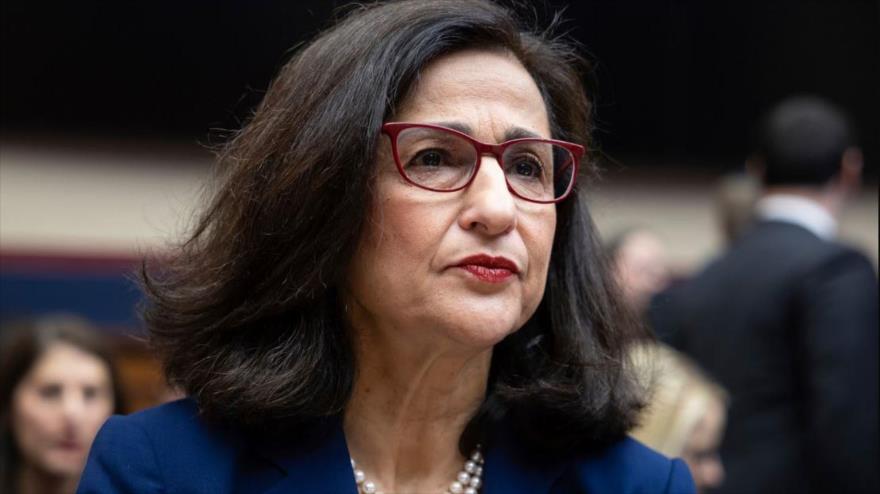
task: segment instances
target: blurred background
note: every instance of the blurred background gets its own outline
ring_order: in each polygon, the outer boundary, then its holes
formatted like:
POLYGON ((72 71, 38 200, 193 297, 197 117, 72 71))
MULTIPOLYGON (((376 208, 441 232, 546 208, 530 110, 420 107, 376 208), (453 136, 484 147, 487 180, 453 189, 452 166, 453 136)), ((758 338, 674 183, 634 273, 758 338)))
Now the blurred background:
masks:
MULTIPOLYGON (((51 312, 75 313, 96 323, 117 345, 129 410, 142 408, 166 397, 158 366, 145 349, 135 309, 139 296, 131 274, 145 254, 158 254, 185 231, 201 201, 212 166, 211 146, 222 144, 225 131, 240 127, 293 47, 328 26, 344 1, 271 1, 33 2, 6 0, 2 4, 0 54, 0 313, 3 320, 51 312)), ((530 3, 540 26, 565 7, 562 31, 579 40, 595 63, 597 134, 605 174, 589 189, 595 217, 605 237, 633 227, 648 227, 663 245, 673 276, 685 277, 721 251, 723 241, 715 211, 720 176, 741 171, 750 146, 750 127, 771 104, 795 92, 823 96, 846 110, 857 128, 865 154, 866 184, 842 217, 840 237, 866 253, 878 265, 878 160, 880 156, 880 10, 875 0, 742 0, 738 2, 707 2, 696 0, 597 0, 572 3, 552 1, 530 3)))

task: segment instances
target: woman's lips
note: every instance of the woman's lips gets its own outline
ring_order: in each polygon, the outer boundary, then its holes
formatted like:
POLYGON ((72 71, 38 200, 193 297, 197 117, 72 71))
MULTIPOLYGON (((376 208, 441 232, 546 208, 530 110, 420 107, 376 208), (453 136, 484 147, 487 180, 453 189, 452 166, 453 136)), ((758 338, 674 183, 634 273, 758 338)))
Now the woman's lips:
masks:
POLYGON ((513 272, 507 269, 489 268, 484 266, 469 264, 470 265, 459 266, 470 273, 477 278, 482 281, 490 283, 500 283, 513 276, 513 272))
POLYGON ((454 266, 463 269, 479 280, 488 283, 501 283, 520 272, 515 263, 507 258, 484 255, 470 256, 460 261, 454 266))
POLYGON ((83 445, 79 441, 71 440, 63 440, 56 444, 59 448, 65 451, 72 452, 77 452, 83 449, 83 445))

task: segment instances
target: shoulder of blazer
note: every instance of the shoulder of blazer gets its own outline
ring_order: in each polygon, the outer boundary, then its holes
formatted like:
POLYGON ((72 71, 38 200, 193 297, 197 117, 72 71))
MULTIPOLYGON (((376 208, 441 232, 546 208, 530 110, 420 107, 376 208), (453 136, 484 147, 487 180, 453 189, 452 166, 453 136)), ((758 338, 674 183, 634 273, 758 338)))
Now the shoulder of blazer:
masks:
POLYGON ((671 460, 633 439, 626 437, 606 448, 559 457, 535 452, 510 429, 499 428, 493 434, 492 442, 487 450, 484 474, 484 494, 505 494, 517 492, 560 494, 597 493, 632 494, 686 494, 694 492, 693 483, 687 468, 681 460, 671 460))
POLYGON ((820 238, 800 226, 783 223, 766 222, 760 230, 761 234, 751 241, 762 244, 758 248, 777 252, 772 266, 777 269, 785 271, 788 275, 799 279, 815 273, 855 270, 869 272, 874 270, 871 261, 861 252, 855 248, 838 241, 820 238))
POLYGON ((760 221, 736 243, 731 250, 735 252, 746 250, 764 250, 784 252, 789 255, 795 256, 800 260, 813 260, 837 253, 848 248, 836 241, 822 238, 801 226, 789 223, 774 221, 760 221))
POLYGON ((631 437, 627 437, 601 453, 580 457, 571 462, 555 485, 553 492, 576 492, 653 493, 685 494, 694 492, 695 488, 688 467, 679 459, 671 459, 649 448, 631 437))
POLYGON ((101 428, 92 447, 79 492, 97 492, 126 490, 130 486, 137 492, 154 492, 150 485, 162 490, 174 485, 188 492, 227 492, 234 479, 239 446, 236 436, 206 423, 200 418, 196 404, 192 400, 184 399, 127 416, 113 416, 101 428))
POLYGON ((751 280, 764 287, 770 287, 766 280, 783 281, 787 279, 798 280, 811 270, 838 256, 856 252, 840 243, 820 238, 801 226, 777 221, 761 221, 755 225, 725 251, 706 265, 693 277, 672 293, 681 305, 689 306, 689 300, 700 300, 704 297, 711 297, 719 287, 729 286, 731 280, 751 280))
POLYGON ((167 448, 172 450, 209 448, 213 450, 225 450, 224 445, 234 446, 239 438, 237 434, 228 429, 210 424, 202 418, 195 401, 190 398, 186 398, 141 411, 118 419, 140 428, 152 440, 155 447, 163 451, 167 448))

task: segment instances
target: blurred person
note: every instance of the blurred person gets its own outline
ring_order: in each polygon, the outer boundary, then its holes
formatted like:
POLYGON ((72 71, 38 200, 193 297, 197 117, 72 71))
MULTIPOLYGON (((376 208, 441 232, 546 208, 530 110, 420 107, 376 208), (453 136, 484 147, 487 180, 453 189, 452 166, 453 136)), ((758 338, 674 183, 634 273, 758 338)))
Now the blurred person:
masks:
POLYGON ((58 315, 14 323, 2 328, 0 335, 0 492, 23 494, 69 494, 75 491, 91 444, 99 428, 112 413, 121 411, 118 382, 111 356, 102 339, 84 320, 72 316, 58 315))
POLYGON ((589 156, 591 104, 581 76, 587 68, 564 39, 526 31, 510 9, 483 0, 417 0, 363 5, 298 50, 275 78, 256 112, 220 158, 229 171, 192 235, 161 267, 144 274, 146 322, 171 380, 191 397, 126 417, 112 417, 97 435, 79 490, 83 493, 174 491, 192 493, 354 493, 399 492, 474 494, 608 492, 688 493, 694 488, 685 463, 662 456, 626 435, 642 404, 643 391, 623 359, 626 344, 638 334, 611 293, 596 233, 580 189, 594 170, 589 156))
MULTIPOLYGON (((755 220, 755 205, 760 195, 760 183, 752 174, 732 173, 721 177, 717 183, 714 199, 714 208, 723 243, 723 249, 728 248, 745 232, 750 228, 755 220)), ((668 341, 670 337, 666 332, 674 329, 669 321, 663 321, 665 311, 655 310, 654 306, 662 306, 667 303, 666 298, 675 292, 677 286, 685 282, 688 278, 677 278, 663 285, 661 290, 652 293, 650 301, 646 303, 646 309, 643 313, 646 320, 659 340, 668 341)))
POLYGON ((725 425, 727 401, 726 392, 685 356, 663 344, 653 343, 642 343, 634 346, 630 354, 644 374, 644 379, 649 382, 653 390, 651 400, 639 419, 639 426, 632 431, 632 436, 670 457, 681 457, 688 465, 699 493, 721 486, 724 479, 724 469, 718 451, 725 425))
POLYGON ((659 237, 647 229, 641 228, 632 228, 625 230, 610 239, 606 248, 612 267, 612 272, 626 303, 635 314, 643 316, 652 297, 666 288, 670 281, 670 272, 666 249, 659 237))
POLYGON ((655 304, 654 324, 668 326, 657 333, 666 335, 672 345, 691 356, 729 391, 731 398, 728 427, 721 448, 728 479, 718 492, 743 493, 879 492, 878 469, 878 293, 875 271, 866 256, 835 241, 836 219, 849 196, 857 190, 863 163, 847 120, 834 105, 814 97, 796 97, 781 102, 769 112, 759 128, 757 149, 750 161, 750 168, 762 182, 762 195, 756 205, 756 222, 731 247, 689 282, 671 291, 662 304, 655 304))
POLYGON ((716 188, 715 201, 715 209, 725 246, 733 244, 736 239, 751 226, 755 218, 754 207, 760 195, 760 183, 754 175, 743 173, 732 173, 722 176, 719 180, 716 188))

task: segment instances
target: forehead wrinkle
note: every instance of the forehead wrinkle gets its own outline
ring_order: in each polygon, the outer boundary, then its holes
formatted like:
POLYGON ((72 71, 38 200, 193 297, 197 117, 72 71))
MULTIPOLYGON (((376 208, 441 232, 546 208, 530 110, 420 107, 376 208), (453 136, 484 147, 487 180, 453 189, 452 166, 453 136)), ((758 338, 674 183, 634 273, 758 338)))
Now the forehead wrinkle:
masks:
POLYGON ((492 95, 488 102, 497 102, 532 111, 546 112, 541 94, 534 82, 529 75, 528 81, 532 84, 528 84, 524 81, 518 81, 498 78, 492 79, 484 77, 471 78, 454 82, 458 90, 454 93, 462 97, 486 99, 486 95, 492 95), (540 108, 536 107, 535 102, 540 102, 540 108), (516 82, 523 82, 522 85, 516 82))
POLYGON ((420 115, 424 107, 430 108, 432 113, 441 113, 440 117, 423 120, 419 119, 417 123, 428 123, 454 129, 478 139, 482 137, 476 134, 482 129, 490 128, 492 137, 497 143, 520 138, 542 138, 550 136, 548 115, 541 99, 541 105, 536 106, 533 100, 520 94, 516 101, 506 100, 502 98, 486 100, 484 91, 474 90, 472 95, 462 93, 460 99, 468 99, 479 98, 486 101, 484 105, 466 115, 461 115, 455 111, 447 111, 447 109, 457 110, 459 97, 444 95, 444 91, 438 91, 439 94, 427 93, 422 100, 422 104, 413 107, 409 113, 420 115), (542 123, 537 127, 522 124, 519 117, 525 117, 525 121, 534 118, 542 123), (515 110, 511 113, 496 111, 500 107, 504 110, 515 110), (504 116, 513 117, 507 120, 504 116), (548 134, 542 135, 542 131, 548 134))
MULTIPOLYGON (((434 93, 452 92, 458 95, 482 98, 487 94, 491 94, 502 99, 508 99, 513 102, 527 105, 534 102, 534 96, 543 104, 543 98, 537 84, 531 75, 515 56, 509 53, 503 57, 520 69, 528 77, 522 78, 505 78, 483 71, 460 71, 454 79, 445 78, 441 79, 436 73, 440 70, 437 65, 431 64, 423 70, 409 91, 402 106, 414 103, 413 99, 418 93, 422 93, 420 98, 430 100, 435 104, 442 104, 448 100, 448 95, 439 99, 434 93)), ((462 63, 457 60, 453 63, 462 63)))
POLYGON ((439 65, 431 64, 422 71, 399 108, 404 111, 398 114, 398 121, 410 121, 424 123, 456 122, 467 125, 473 131, 491 131, 491 135, 478 136, 471 132, 464 132, 476 138, 492 139, 498 142, 521 137, 550 137, 549 118, 541 92, 533 78, 514 55, 508 54, 504 57, 508 63, 516 66, 524 77, 504 77, 505 68, 491 62, 482 70, 475 70, 460 58, 464 54, 452 54, 453 59, 439 65), (474 100, 482 102, 475 109, 474 100), (501 68, 499 73, 492 72, 497 68, 501 68), (461 108, 471 108, 463 113, 461 108))

